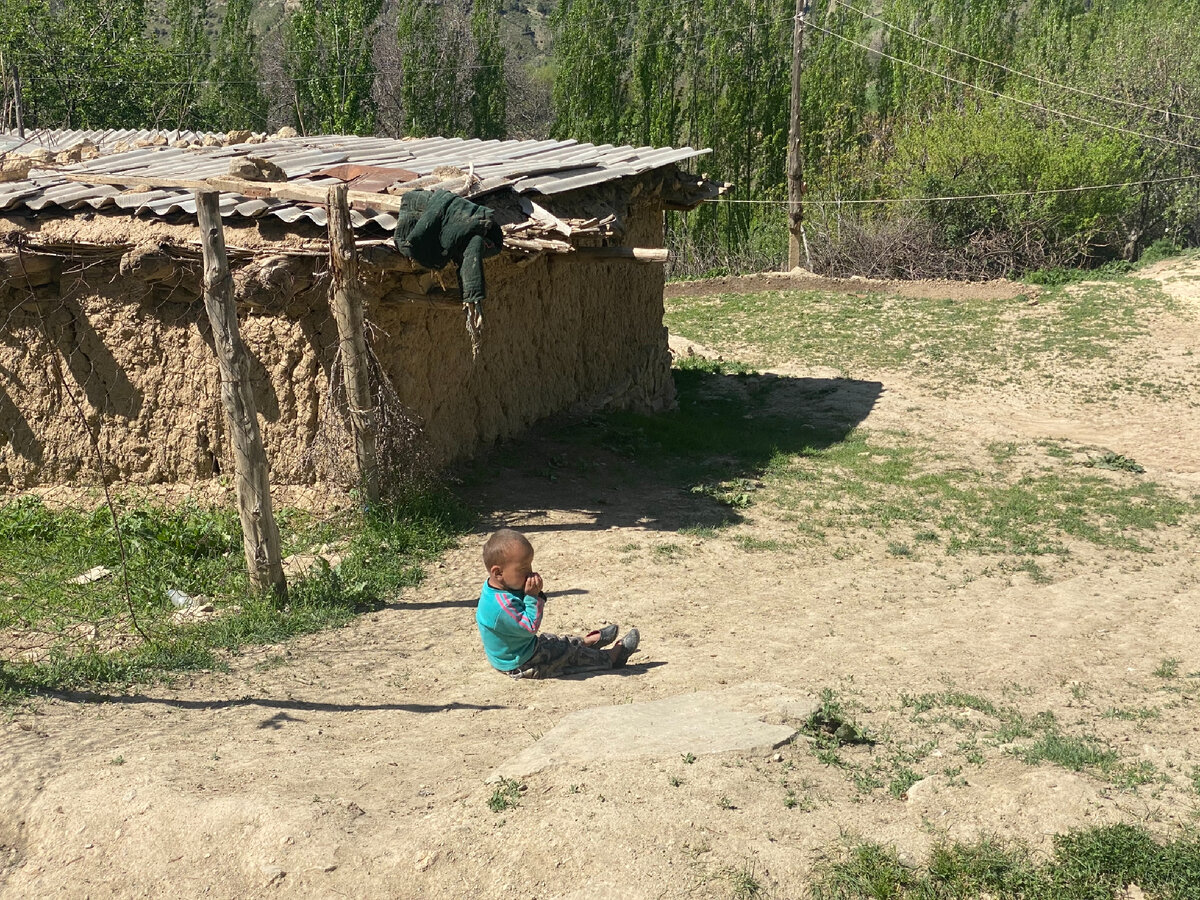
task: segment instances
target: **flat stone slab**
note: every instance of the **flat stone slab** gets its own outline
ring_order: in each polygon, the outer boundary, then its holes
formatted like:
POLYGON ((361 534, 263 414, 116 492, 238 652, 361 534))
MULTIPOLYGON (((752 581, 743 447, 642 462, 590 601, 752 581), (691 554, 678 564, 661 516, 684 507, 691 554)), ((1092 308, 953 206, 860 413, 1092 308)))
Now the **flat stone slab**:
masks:
POLYGON ((817 704, 808 700, 791 700, 779 685, 748 683, 723 691, 690 693, 654 701, 591 708, 569 713, 539 740, 497 768, 488 781, 525 776, 554 765, 588 765, 599 761, 647 757, 667 757, 690 753, 697 755, 739 751, 764 754, 794 739, 799 724, 817 704))

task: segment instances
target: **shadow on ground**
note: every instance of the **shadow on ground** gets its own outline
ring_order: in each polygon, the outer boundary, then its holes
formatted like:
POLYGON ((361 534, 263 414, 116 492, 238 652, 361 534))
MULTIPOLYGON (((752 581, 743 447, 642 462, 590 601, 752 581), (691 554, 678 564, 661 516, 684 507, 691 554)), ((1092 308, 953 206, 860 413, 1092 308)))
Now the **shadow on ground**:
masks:
POLYGON ((818 452, 844 440, 873 409, 883 389, 881 382, 726 372, 720 362, 674 370, 680 408, 654 417, 619 412, 551 419, 523 437, 501 445, 461 472, 465 498, 482 513, 482 524, 489 529, 518 524, 523 532, 638 527, 668 531, 717 527, 741 522, 740 513, 773 461, 818 452), (549 515, 550 509, 575 513, 567 518, 549 515))
POLYGON ((55 696, 67 701, 100 704, 142 705, 150 704, 185 710, 216 710, 251 706, 282 710, 258 726, 262 728, 274 728, 284 721, 302 721, 288 715, 285 711, 332 712, 399 711, 415 713, 437 713, 459 709, 482 710, 506 709, 501 705, 484 705, 455 702, 442 704, 386 703, 380 704, 334 703, 248 696, 230 699, 188 699, 176 697, 154 696, 142 693, 115 694, 86 691, 53 692, 55 696))

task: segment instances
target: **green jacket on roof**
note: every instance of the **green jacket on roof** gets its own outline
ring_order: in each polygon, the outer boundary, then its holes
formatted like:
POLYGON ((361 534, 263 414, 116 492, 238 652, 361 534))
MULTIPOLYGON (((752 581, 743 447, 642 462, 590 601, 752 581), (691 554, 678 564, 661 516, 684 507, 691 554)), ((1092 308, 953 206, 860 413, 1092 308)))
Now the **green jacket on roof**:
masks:
POLYGON ((452 260, 458 265, 458 278, 463 302, 478 303, 485 297, 483 259, 500 253, 503 237, 502 229, 494 220, 492 210, 445 190, 429 191, 415 190, 402 195, 393 241, 400 252, 428 269, 440 269, 452 260))

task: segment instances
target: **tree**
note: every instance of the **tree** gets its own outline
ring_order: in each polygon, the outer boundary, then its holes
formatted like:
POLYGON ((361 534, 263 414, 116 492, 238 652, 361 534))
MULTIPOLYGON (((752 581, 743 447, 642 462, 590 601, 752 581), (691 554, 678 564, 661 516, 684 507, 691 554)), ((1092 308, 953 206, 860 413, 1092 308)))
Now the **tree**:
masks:
POLYGON ((206 28, 207 0, 166 0, 166 12, 169 28, 165 70, 171 83, 164 92, 165 99, 163 119, 175 128, 189 128, 206 129, 212 126, 203 109, 205 89, 210 70, 209 43, 206 28))
POLYGON ((557 70, 553 95, 555 111, 554 135, 561 138, 569 137, 599 143, 619 140, 626 119, 629 97, 629 75, 626 61, 631 57, 630 32, 637 0, 562 0, 551 20, 556 34, 555 55, 557 70))
POLYGON ((228 0, 223 20, 216 40, 210 72, 211 80, 205 105, 212 123, 218 130, 245 129, 265 131, 268 127, 267 117, 269 105, 259 83, 257 40, 250 22, 252 0, 228 0))
POLYGON ((474 0, 471 18, 471 31, 475 50, 472 71, 473 90, 470 102, 473 136, 486 139, 504 137, 506 129, 506 92, 505 69, 506 50, 500 34, 500 20, 501 0, 474 0))
POLYGON ((147 10, 144 0, 111 0, 102 4, 81 0, 65 0, 52 6, 47 0, 4 0, 0 23, 0 39, 6 63, 21 73, 26 126, 94 129, 156 123, 162 116, 161 83, 165 77, 162 49, 147 35, 147 10))
POLYGON ((439 4, 431 0, 399 0, 397 14, 397 48, 401 61, 401 79, 398 88, 403 133, 412 136, 465 136, 471 127, 470 80, 465 61, 469 54, 470 35, 467 21, 460 6, 454 3, 439 4))
POLYGON ((301 0, 299 7, 287 21, 284 40, 285 68, 292 80, 294 124, 304 133, 372 134, 375 128, 376 108, 372 95, 374 72, 371 50, 373 28, 381 10, 382 0, 301 0))

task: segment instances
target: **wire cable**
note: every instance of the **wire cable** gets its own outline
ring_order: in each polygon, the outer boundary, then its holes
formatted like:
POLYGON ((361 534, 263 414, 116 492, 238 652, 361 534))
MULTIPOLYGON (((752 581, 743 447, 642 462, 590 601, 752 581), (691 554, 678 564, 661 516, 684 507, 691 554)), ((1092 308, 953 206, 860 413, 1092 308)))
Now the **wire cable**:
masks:
POLYGON ((1022 106, 1065 118, 1082 122, 1097 127, 1127 134, 1141 138, 1200 152, 1200 146, 1165 137, 1143 133, 1133 129, 1107 123, 1087 117, 1055 109, 1040 103, 1025 100, 953 77, 908 60, 903 59, 853 40, 813 22, 805 23, 834 38, 903 65, 910 66, 933 76, 1022 106))
MULTIPOLYGON (((823 206, 838 205, 876 205, 906 203, 950 202, 968 200, 996 199, 1025 196, 1038 196, 1077 193, 1170 183, 1200 179, 1199 174, 1114 183, 1063 188, 1002 192, 982 194, 928 197, 890 198, 839 200, 806 199, 802 201, 804 206, 819 205, 823 206)), ((702 201, 709 203, 788 205, 789 200, 713 199, 702 201)))
POLYGON ((1160 114, 1167 117, 1174 116, 1200 122, 1200 117, 1181 112, 1148 106, 1144 104, 1104 95, 1049 80, 972 54, 943 44, 892 23, 878 16, 860 9, 842 0, 830 0, 834 4, 839 5, 866 18, 877 22, 887 28, 898 31, 920 41, 948 52, 1042 84, 1091 98, 1160 114))

